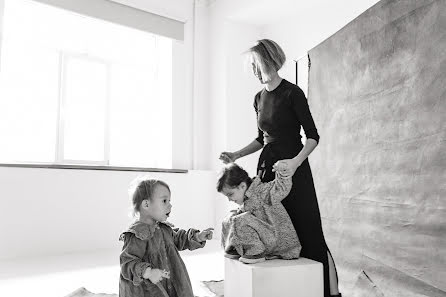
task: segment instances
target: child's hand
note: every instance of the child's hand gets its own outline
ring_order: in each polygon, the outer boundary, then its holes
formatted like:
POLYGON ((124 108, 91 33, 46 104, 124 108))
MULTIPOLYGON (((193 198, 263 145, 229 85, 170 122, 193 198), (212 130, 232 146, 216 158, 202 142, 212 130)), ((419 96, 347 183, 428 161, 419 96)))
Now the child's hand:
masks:
POLYGON ((213 233, 214 228, 208 228, 200 232, 196 235, 197 240, 200 242, 201 242, 212 239, 213 233))
POLYGON ((286 178, 287 177, 293 176, 296 170, 301 164, 297 163, 298 162, 292 159, 283 159, 285 160, 280 160, 275 163, 272 170, 273 172, 277 172, 286 178))
POLYGON ((143 278, 148 279, 154 284, 155 284, 161 281, 163 277, 169 279, 170 277, 170 272, 166 270, 155 269, 148 267, 145 271, 143 275, 143 278))

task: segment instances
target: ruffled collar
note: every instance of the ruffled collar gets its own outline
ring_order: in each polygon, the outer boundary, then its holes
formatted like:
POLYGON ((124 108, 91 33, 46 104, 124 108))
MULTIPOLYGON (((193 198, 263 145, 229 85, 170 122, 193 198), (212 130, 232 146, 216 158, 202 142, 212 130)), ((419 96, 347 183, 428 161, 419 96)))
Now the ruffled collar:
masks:
POLYGON ((160 224, 162 224, 168 226, 172 228, 174 225, 166 221, 167 222, 156 222, 156 223, 152 225, 139 221, 135 221, 126 231, 121 234, 120 239, 122 241, 125 234, 126 233, 131 233, 135 235, 138 239, 142 240, 146 240, 151 239, 154 235, 157 229, 160 229, 160 224))

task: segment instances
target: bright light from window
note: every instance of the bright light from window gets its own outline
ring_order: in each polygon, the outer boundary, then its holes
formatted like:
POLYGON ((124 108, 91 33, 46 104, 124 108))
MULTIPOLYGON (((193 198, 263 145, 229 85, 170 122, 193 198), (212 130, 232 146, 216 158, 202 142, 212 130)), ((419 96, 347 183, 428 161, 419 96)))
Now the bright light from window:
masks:
POLYGON ((62 99, 64 108, 63 117, 63 159, 70 160, 87 160, 92 161, 105 159, 104 149, 105 145, 105 135, 104 131, 106 131, 108 107, 107 101, 107 91, 108 87, 107 80, 108 75, 107 70, 107 65, 98 61, 88 59, 81 57, 66 57, 64 65, 64 80, 65 84, 61 86, 63 91, 62 99), (87 143, 89 145, 78 145, 87 143))
POLYGON ((0 162, 33 162, 103 164, 128 166, 172 168, 172 41, 167 38, 84 16, 28 0, 6 0, 4 11, 0 68, 0 162))

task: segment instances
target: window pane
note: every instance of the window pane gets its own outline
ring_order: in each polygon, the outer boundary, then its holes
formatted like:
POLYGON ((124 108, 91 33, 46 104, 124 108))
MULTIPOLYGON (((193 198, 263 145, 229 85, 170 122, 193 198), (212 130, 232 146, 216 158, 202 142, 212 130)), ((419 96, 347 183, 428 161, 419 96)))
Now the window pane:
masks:
POLYGON ((111 90, 111 111, 110 164, 119 165, 172 168, 172 102, 171 81, 172 74, 171 67, 172 47, 170 39, 160 38, 157 43, 156 52, 151 53, 159 58, 157 62, 158 66, 140 64, 121 63, 113 65, 112 69, 111 90))
POLYGON ((4 23, 2 40, 0 82, 0 162, 54 162, 56 145, 58 103, 59 55, 57 51, 46 48, 36 47, 39 42, 38 37, 28 33, 22 34, 24 32, 33 32, 32 24, 22 18, 22 13, 18 9, 15 2, 8 1, 5 6, 4 23))
POLYGON ((73 160, 104 161, 104 150, 107 104, 107 68, 105 64, 89 59, 74 57, 69 57, 64 65, 66 71, 63 82, 64 98, 63 112, 64 122, 64 159, 73 160))

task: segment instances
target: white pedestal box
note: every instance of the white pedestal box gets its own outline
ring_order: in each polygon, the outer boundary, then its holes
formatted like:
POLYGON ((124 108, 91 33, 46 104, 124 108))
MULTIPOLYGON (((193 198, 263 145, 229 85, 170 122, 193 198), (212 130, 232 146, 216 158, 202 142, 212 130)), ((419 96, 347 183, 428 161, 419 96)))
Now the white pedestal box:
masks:
POLYGON ((225 258, 225 270, 224 293, 224 297, 323 297, 323 267, 321 263, 305 258, 301 258, 294 260, 286 260, 276 259, 254 264, 245 264, 237 260, 225 258))

